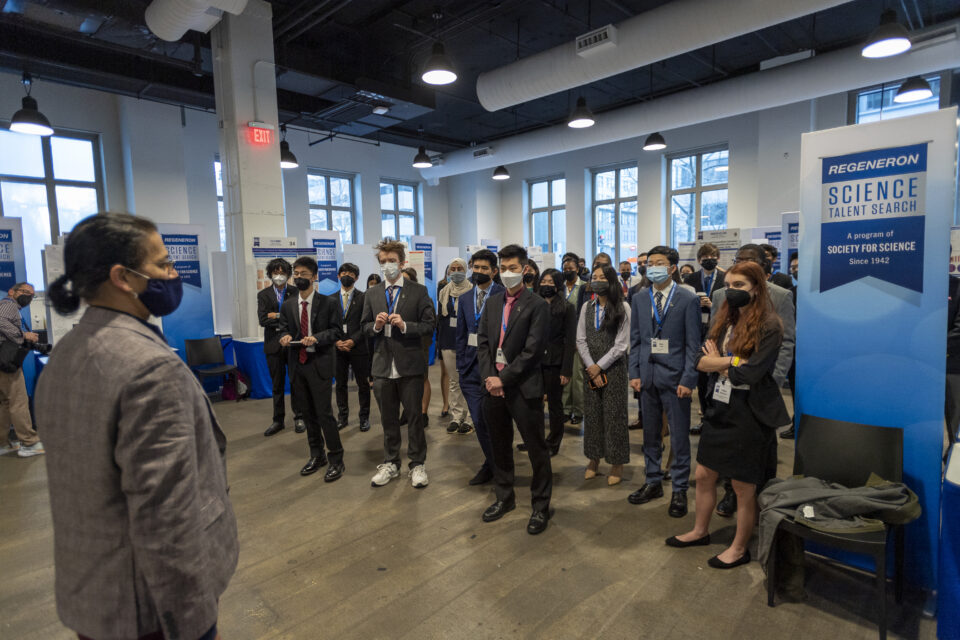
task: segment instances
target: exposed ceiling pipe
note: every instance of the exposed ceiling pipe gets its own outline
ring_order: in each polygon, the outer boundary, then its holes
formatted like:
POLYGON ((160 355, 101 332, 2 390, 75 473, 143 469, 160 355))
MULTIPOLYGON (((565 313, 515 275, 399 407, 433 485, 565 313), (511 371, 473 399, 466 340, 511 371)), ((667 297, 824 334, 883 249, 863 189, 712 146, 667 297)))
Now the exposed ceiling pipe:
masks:
POLYGON ((482 105, 490 112, 584 85, 745 34, 843 4, 850 0, 676 0, 616 24, 616 44, 598 48, 583 56, 577 54, 574 43, 570 42, 479 75, 477 82, 477 94, 482 105))
POLYGON ((145 11, 145 22, 149 29, 161 39, 173 42, 179 41, 188 30, 207 32, 218 23, 223 11, 238 15, 243 12, 248 0, 153 0, 145 11))
POLYGON ((443 164, 420 172, 428 180, 471 172, 634 138, 656 131, 660 132, 849 91, 854 88, 874 85, 960 66, 960 40, 957 35, 958 21, 936 28, 937 35, 924 42, 915 37, 915 45, 908 53, 880 61, 863 58, 859 45, 794 63, 738 77, 599 114, 595 125, 588 129, 575 130, 561 124, 492 142, 493 154, 477 160, 469 148, 445 154, 443 164))

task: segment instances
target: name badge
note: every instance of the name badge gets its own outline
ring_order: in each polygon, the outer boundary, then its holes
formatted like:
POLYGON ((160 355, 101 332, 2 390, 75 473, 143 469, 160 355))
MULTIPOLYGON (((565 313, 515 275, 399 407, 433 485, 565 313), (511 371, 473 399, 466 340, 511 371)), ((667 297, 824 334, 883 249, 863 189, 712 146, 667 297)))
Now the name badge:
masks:
POLYGON ((452 329, 457 327, 457 318, 455 317, 450 317, 449 320, 449 325, 452 329))
POLYGON ((344 334, 347 334, 348 332, 348 326, 347 324, 343 324, 342 326, 342 330, 344 334))
POLYGON ((651 341, 651 354, 669 354, 669 339, 663 339, 653 338, 651 341))
POLYGON ((475 333, 470 333, 468 336, 468 346, 475 347, 479 346, 478 345, 478 341, 477 334, 475 333))
POLYGON ((388 324, 387 323, 384 327, 384 336, 388 338, 392 337, 392 325, 388 324))
POLYGON ((506 365, 508 364, 503 351, 502 348, 498 348, 496 358, 496 364, 501 364, 506 365))
POLYGON ((732 388, 729 378, 720 376, 715 385, 712 396, 714 400, 725 404, 729 404, 732 388))
POLYGON ((702 323, 705 324, 709 324, 710 320, 710 315, 711 315, 709 311, 705 311, 703 312, 702 313, 702 323))

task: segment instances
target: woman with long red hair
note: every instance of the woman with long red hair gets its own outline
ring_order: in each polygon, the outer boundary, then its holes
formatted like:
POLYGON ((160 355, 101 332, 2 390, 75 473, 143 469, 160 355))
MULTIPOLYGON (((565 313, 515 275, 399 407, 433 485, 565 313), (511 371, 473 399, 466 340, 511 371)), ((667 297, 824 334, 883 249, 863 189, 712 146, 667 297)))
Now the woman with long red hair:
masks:
POLYGON ((759 265, 751 262, 737 263, 725 273, 726 300, 715 319, 697 366, 698 370, 711 374, 708 384, 713 400, 706 414, 697 455, 696 486, 696 520, 692 531, 666 539, 666 545, 674 547, 704 546, 710 544, 709 523, 716 501, 717 477, 730 477, 738 499, 736 534, 730 547, 707 562, 711 567, 725 569, 749 563, 750 555, 747 547, 756 521, 756 489, 767 480, 767 470, 776 454, 776 427, 790 421, 780 391, 772 376, 783 335, 782 323, 772 307, 765 281, 765 273, 759 265))

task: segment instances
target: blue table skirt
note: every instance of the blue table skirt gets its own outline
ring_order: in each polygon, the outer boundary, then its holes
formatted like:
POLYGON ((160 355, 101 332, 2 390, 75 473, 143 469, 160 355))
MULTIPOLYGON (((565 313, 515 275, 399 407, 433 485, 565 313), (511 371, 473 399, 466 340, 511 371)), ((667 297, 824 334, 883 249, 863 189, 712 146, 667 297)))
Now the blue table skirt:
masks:
MULTIPOLYGON (((263 340, 251 341, 232 340, 229 346, 225 348, 225 356, 228 362, 234 362, 240 371, 250 379, 251 387, 251 397, 255 399, 272 398, 272 381, 263 349, 263 340), (233 358, 227 354, 228 347, 232 354, 233 358)), ((285 393, 289 393, 289 374, 285 384, 285 393)))

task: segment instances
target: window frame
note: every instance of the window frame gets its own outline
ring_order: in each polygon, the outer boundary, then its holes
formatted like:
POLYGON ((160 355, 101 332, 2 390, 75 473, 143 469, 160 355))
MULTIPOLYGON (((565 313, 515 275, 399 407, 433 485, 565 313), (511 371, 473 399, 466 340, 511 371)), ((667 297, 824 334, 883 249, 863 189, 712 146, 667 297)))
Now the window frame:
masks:
POLYGON ((220 193, 216 194, 217 204, 218 242, 221 251, 227 251, 226 228, 226 218, 225 203, 224 199, 225 189, 222 178, 223 174, 223 167, 218 153, 214 158, 213 168, 214 172, 215 194, 217 190, 217 182, 219 182, 220 193), (220 164, 219 179, 217 173, 217 165, 220 164))
MULTIPOLYGON (((900 85, 908 79, 902 77, 899 81, 870 85, 849 91, 847 95, 847 125, 857 124, 858 107, 860 95, 867 92, 882 91, 894 85, 900 85)), ((925 79, 938 75, 940 84, 937 109, 942 109, 950 106, 950 97, 952 90, 952 80, 953 74, 949 69, 938 73, 920 74, 925 79)))
POLYGON ((385 238, 382 233, 383 215, 392 215, 395 235, 391 237, 395 240, 400 240, 399 225, 400 216, 412 216, 414 219, 414 231, 413 236, 420 235, 420 213, 419 208, 420 186, 419 182, 381 177, 378 183, 378 195, 380 206, 380 213, 379 224, 381 231, 381 239, 385 238), (401 211, 399 208, 399 186, 413 187, 413 211, 401 211), (384 184, 389 184, 393 186, 394 192, 393 196, 395 209, 384 209, 382 206, 382 195, 379 194, 380 188, 384 184))
POLYGON ((611 258, 614 265, 619 264, 621 249, 621 204, 633 202, 636 206, 637 230, 639 244, 639 205, 640 183, 640 170, 638 161, 629 161, 629 162, 607 165, 590 169, 591 212, 592 227, 595 237, 593 244, 593 258, 600 252, 598 243, 597 206, 614 204, 614 227, 615 231, 614 254, 611 258), (614 191, 615 197, 611 199, 598 200, 596 190, 597 174, 615 171, 614 191), (630 168, 637 169, 637 195, 630 197, 620 197, 621 171, 630 168))
MULTIPOLYGON (((554 239, 553 235, 554 225, 554 213, 563 210, 565 223, 566 219, 565 214, 567 209, 566 198, 566 179, 563 173, 526 181, 527 191, 529 234, 530 232, 531 246, 540 246, 535 244, 534 221, 535 214, 545 212, 547 216, 547 242, 548 248, 545 253, 554 252, 554 239), (533 207, 533 187, 539 184, 547 184, 547 205, 543 207, 533 207), (564 204, 557 204, 553 203, 553 183, 558 180, 564 180, 564 204)), ((564 236, 564 245, 566 245, 566 240, 564 236)))
MULTIPOLYGON (((701 232, 702 214, 702 197, 703 193, 712 191, 727 190, 728 219, 725 228, 729 227, 729 178, 730 152, 728 143, 721 143, 664 155, 666 166, 666 196, 665 200, 668 223, 668 229, 667 240, 671 247, 682 241, 675 241, 672 202, 673 196, 694 194, 694 208, 695 228, 693 241, 696 242, 701 232), (703 185, 703 155, 727 150, 728 156, 727 165, 728 169, 727 182, 708 185, 703 185), (697 166, 694 187, 677 189, 672 189, 673 159, 696 157, 697 166)), ((688 239, 681 242, 689 242, 688 239)))
POLYGON ((308 229, 313 229, 310 220, 314 211, 324 211, 327 219, 327 230, 336 230, 341 232, 341 245, 354 244, 357 236, 357 219, 356 174, 339 171, 308 167, 307 175, 308 229), (347 179, 349 183, 350 207, 332 204, 331 178, 347 179), (310 202, 309 189, 309 181, 311 177, 324 177, 325 191, 327 204, 315 204, 310 202), (333 226, 333 211, 349 212, 351 223, 351 238, 343 238, 343 232, 333 226))

